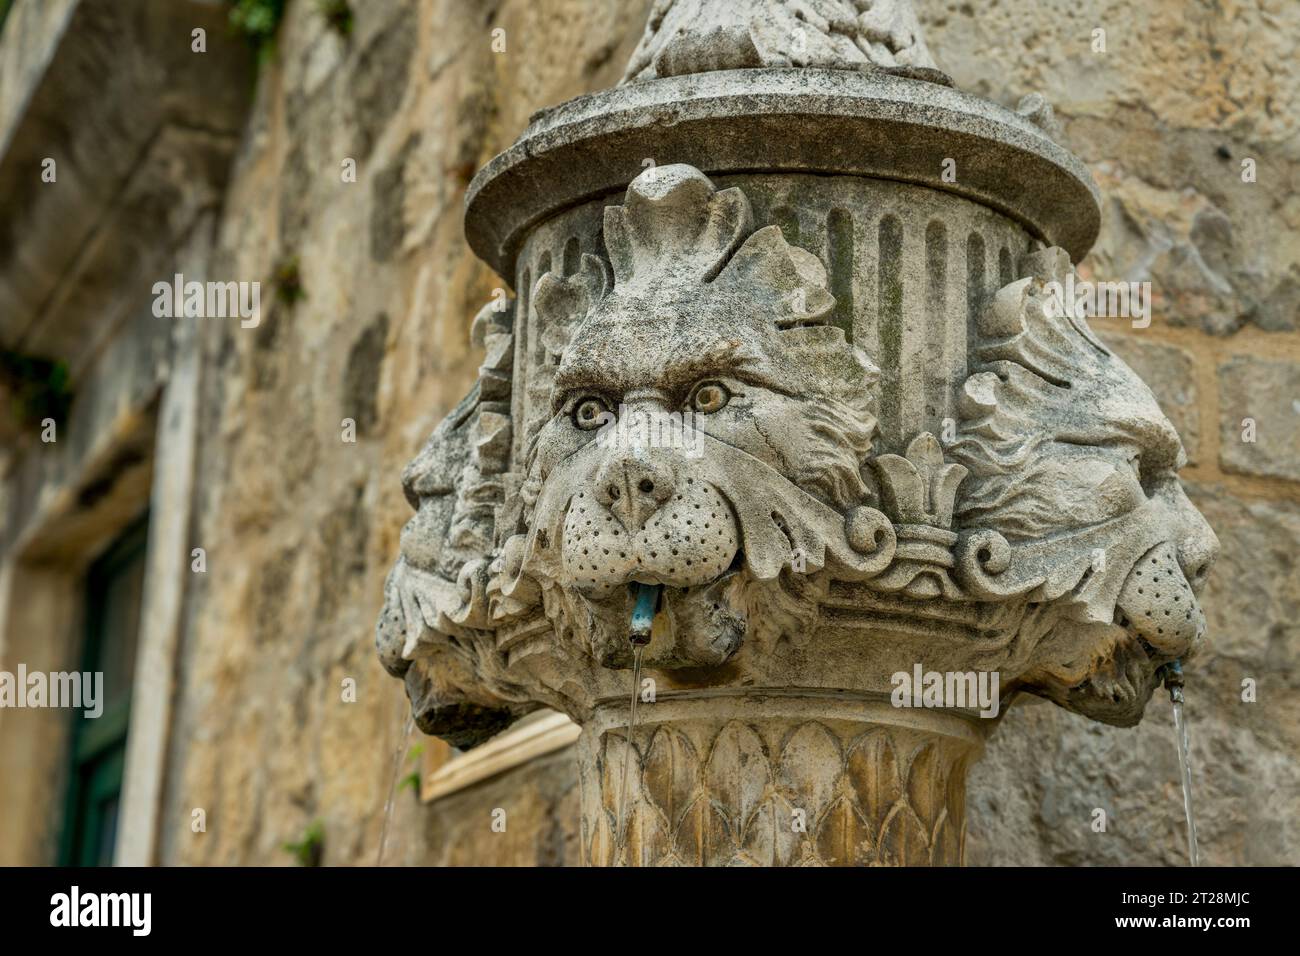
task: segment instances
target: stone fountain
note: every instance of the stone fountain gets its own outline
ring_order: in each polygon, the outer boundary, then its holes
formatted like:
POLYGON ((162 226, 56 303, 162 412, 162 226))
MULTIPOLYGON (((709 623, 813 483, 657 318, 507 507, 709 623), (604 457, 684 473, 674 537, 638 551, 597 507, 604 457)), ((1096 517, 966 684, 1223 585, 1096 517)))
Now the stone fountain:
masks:
POLYGON ((538 113, 518 141, 477 174, 466 201, 468 242, 517 292, 482 309, 471 333, 486 355, 474 389, 436 430, 402 477, 412 507, 376 634, 382 664, 404 680, 420 728, 470 748, 537 707, 555 707, 581 724, 582 858, 593 864, 961 864, 966 772, 1013 698, 1030 693, 1102 722, 1130 726, 1140 719, 1164 665, 1191 657, 1205 630, 1197 598, 1218 543, 1179 485, 1182 443, 1149 391, 1060 295, 1099 231, 1099 193, 1084 165, 1059 144, 1049 105, 1033 94, 1015 112, 957 90, 931 60, 909 0, 659 0, 621 85, 538 113), (641 681, 633 688, 633 603, 649 594, 653 613, 641 681), (640 710, 629 740, 628 703, 635 690, 640 710))

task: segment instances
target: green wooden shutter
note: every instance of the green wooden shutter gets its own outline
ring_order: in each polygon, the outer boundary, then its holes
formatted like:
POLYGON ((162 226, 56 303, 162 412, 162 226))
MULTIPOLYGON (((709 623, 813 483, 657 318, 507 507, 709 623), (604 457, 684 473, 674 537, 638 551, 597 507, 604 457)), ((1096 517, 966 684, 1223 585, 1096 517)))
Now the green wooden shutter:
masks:
POLYGON ((81 671, 103 673, 103 711, 97 719, 85 718, 80 710, 74 712, 68 790, 59 861, 65 865, 90 866, 111 865, 115 843, 140 621, 148 516, 135 523, 87 571, 85 586, 86 629, 81 671))

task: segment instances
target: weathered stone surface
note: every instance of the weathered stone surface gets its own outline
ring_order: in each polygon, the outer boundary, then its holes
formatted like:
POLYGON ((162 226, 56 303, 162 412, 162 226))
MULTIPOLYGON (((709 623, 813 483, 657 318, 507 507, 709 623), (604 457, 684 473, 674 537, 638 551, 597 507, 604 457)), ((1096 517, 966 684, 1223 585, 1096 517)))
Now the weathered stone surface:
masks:
POLYGON ((1164 412, 1168 415, 1181 439, 1190 464, 1197 464, 1200 454, 1200 420, 1198 404, 1197 371, 1193 356, 1184 349, 1154 341, 1152 336, 1140 331, 1131 334, 1102 332, 1100 336, 1105 344, 1117 353, 1151 389, 1164 412))
POLYGON ((647 163, 686 163, 715 174, 753 169, 753 156, 764 155, 764 168, 787 173, 832 173, 916 182, 992 206, 1080 259, 1095 239, 1100 214, 1096 186, 1078 160, 1028 119, 995 103, 938 84, 896 75, 809 68, 707 72, 634 83, 575 99, 537 113, 515 144, 492 159, 473 179, 467 199, 466 236, 476 253, 503 275, 514 275, 516 255, 527 231, 545 211, 604 196, 614 198, 647 163))
MULTIPOLYGON (((1286 333, 1296 329, 1295 271, 1300 260, 1300 206, 1294 199, 1300 167, 1293 145, 1300 105, 1295 48, 1300 6, 1267 2, 1239 5, 1229 17, 1213 2, 1153 3, 1141 8, 1140 42, 1131 42, 1133 6, 1121 0, 1092 0, 1081 3, 920 4, 918 9, 936 57, 958 86, 1010 104, 1028 88, 1044 92, 1065 129, 1063 141, 1087 160, 1106 198, 1099 240, 1082 268, 1097 278, 1151 279, 1158 294, 1149 339, 1162 341, 1170 324, 1222 336, 1249 327, 1286 333), (1242 161, 1250 157, 1265 172, 1254 185, 1241 182, 1242 161), (1108 53, 1093 53, 1091 30, 1107 30, 1108 53), (1175 62, 1180 80, 1169 80, 1175 62)), ((1191 494, 1223 542, 1223 554, 1203 598, 1210 627, 1206 654, 1188 669, 1192 746, 1197 755, 1198 826, 1206 863, 1294 863, 1299 856, 1293 763, 1300 736, 1292 695, 1275 695, 1267 707, 1240 704, 1240 676, 1254 671, 1286 682, 1265 650, 1284 644, 1290 605, 1296 573, 1280 553, 1294 553, 1293 504, 1269 499, 1284 494, 1276 485, 1207 485, 1191 494), (1227 644, 1241 661, 1226 674, 1201 672, 1227 644)), ((1166 703, 1157 697, 1144 724, 1127 732, 1091 725, 1043 705, 1012 709, 969 778, 969 863, 1185 863, 1181 817, 1166 703), (1095 806, 1113 806, 1126 792, 1136 795, 1110 835, 1091 834, 1087 813, 1095 806), (1063 826, 1051 808, 1080 793, 1063 826)), ((1215 374, 1224 346, 1198 337, 1178 343, 1196 347, 1199 401, 1219 390, 1215 374)), ((1220 422, 1202 417, 1200 467, 1217 472, 1220 422)), ((1182 432, 1179 407, 1165 403, 1160 372, 1133 358, 1182 432)))
POLYGON ((1219 366, 1221 420, 1220 457, 1223 470, 1300 481, 1300 363, 1239 356, 1219 366))
POLYGON ((697 701, 694 708, 661 702, 646 708, 647 719, 633 734, 633 765, 627 791, 629 807, 620 819, 619 797, 628 750, 620 706, 596 718, 597 732, 585 732, 577 747, 583 795, 583 865, 682 866, 722 865, 737 866, 959 865, 963 857, 965 770, 980 748, 976 740, 860 720, 860 703, 845 708, 792 696, 781 713, 765 715, 749 700, 697 701))
POLYGON ((410 136, 390 163, 375 175, 372 182, 373 206, 370 224, 370 257, 378 262, 386 262, 402 247, 408 228, 406 204, 407 166, 420 144, 419 133, 410 136))
POLYGON ((796 6, 773 0, 730 0, 726 3, 710 3, 705 0, 658 0, 650 11, 644 36, 625 70, 626 81, 719 70, 756 67, 905 68, 935 69, 910 0, 816 0, 796 6))
MULTIPOLYGON (((237 135, 247 101, 248 85, 226 79, 246 74, 246 50, 224 31, 224 13, 213 6, 146 2, 136 17, 115 15, 112 0, 84 0, 76 4, 60 2, 13 10, 0 37, 0 196, 6 197, 7 211, 0 224, 0 334, 11 344, 60 324, 47 321, 58 284, 88 267, 87 259, 122 251, 121 269, 135 265, 134 248, 172 223, 178 228, 191 212, 187 202, 224 183, 230 147, 226 140, 237 135), (176 196, 159 200, 147 174, 151 165, 187 162, 198 151, 206 152, 202 169, 167 183, 176 196), (199 26, 214 38, 209 56, 221 59, 220 68, 204 72, 183 37, 199 26), (135 176, 134 202, 125 202, 124 185, 135 176), (52 159, 55 182, 41 181, 52 159), (140 197, 152 197, 152 205, 140 208, 140 197)), ((86 282, 92 291, 102 284, 86 282)))
MULTIPOLYGON (((644 26, 649 3, 548 0, 479 4, 395 1, 355 3, 356 29, 347 41, 325 30, 312 3, 290 3, 274 60, 265 65, 221 216, 229 275, 266 280, 278 256, 299 256, 307 298, 255 331, 212 326, 195 539, 209 550, 209 573, 195 576, 181 661, 161 857, 165 863, 288 863, 281 845, 323 819, 326 864, 373 863, 406 700, 367 647, 387 570, 410 508, 394 475, 475 380, 485 352, 470 345, 469 320, 503 282, 466 249, 459 213, 468 174, 515 139, 534 111, 615 84, 644 26), (337 440, 348 355, 366 322, 381 313, 391 316, 370 437, 352 446, 337 440), (375 180, 414 133, 421 141, 403 165, 403 240, 381 263, 369 260, 378 209, 393 214, 375 180), (402 21, 413 40, 406 71, 386 89, 377 80, 406 55, 390 25, 402 21), (340 161, 372 143, 355 185, 339 182, 340 161), (192 808, 208 809, 208 833, 190 832, 192 808), (357 678, 357 704, 339 700, 344 677, 357 678), (506 53, 491 52, 493 28, 506 30, 506 53), (397 95, 370 120, 361 109, 397 95)), ((1164 343, 1168 324, 1183 324, 1177 348, 1212 356, 1199 331, 1292 330, 1300 209, 1292 142, 1300 106, 1293 42, 1300 8, 1287 2, 1237 6, 1230 17, 1211 2, 1132 4, 1126 0, 972 5, 924 0, 917 7, 936 58, 963 89, 1013 108, 1027 91, 1042 91, 1065 129, 1061 141, 1087 160, 1105 195, 1099 244, 1082 269, 1099 278, 1152 278, 1161 294, 1150 339, 1164 343), (1112 50, 1104 59, 1087 51, 1092 25, 1108 27, 1112 50), (1260 183, 1240 183, 1240 159, 1259 159, 1260 183)), ((1189 697, 1206 862, 1295 862, 1297 855, 1294 759, 1300 727, 1283 663, 1294 650, 1294 506, 1270 500, 1279 487, 1240 475, 1194 495, 1226 550, 1205 597, 1211 643, 1189 669, 1189 697), (1239 704, 1241 675, 1261 674, 1261 705, 1239 704)), ((1009 712, 969 779, 967 862, 1183 862, 1181 818, 1165 701, 1158 695, 1139 729, 1105 728, 1033 700, 1009 712), (1109 835, 1088 830, 1093 806, 1112 809, 1109 835)), ((388 848, 392 863, 579 861, 577 763, 570 753, 423 807, 401 791, 388 848), (512 814, 506 835, 491 832, 490 811, 499 805, 512 814)), ((1166 403, 1158 380, 1183 359, 1141 347, 1129 354, 1181 431, 1192 408, 1166 403)), ((1217 423, 1202 421, 1203 469, 1215 470, 1217 423)), ((791 245, 811 244, 821 224, 797 221, 791 245)), ((654 150, 630 155, 629 179, 648 154, 664 165, 680 159, 654 150)), ((18 3, 12 19, 49 5, 18 3)), ((1203 400, 1216 386, 1205 376, 1195 386, 1203 400)))
MULTIPOLYGON (((1300 547, 1300 504, 1268 501, 1246 502, 1234 500, 1222 486, 1192 487, 1192 497, 1223 532, 1222 575, 1216 574, 1207 590, 1208 623, 1217 637, 1207 648, 1207 661, 1230 660, 1247 672, 1257 671, 1261 682, 1288 687, 1300 680, 1300 547)), ((1279 720, 1277 743, 1284 741, 1286 732, 1295 730, 1279 720)))
MULTIPOLYGON (((1222 486, 1193 487, 1190 495, 1219 533, 1224 551, 1204 596, 1210 625, 1207 646, 1186 668, 1197 831, 1204 865, 1293 865, 1300 855, 1300 771, 1293 757, 1300 724, 1296 691, 1300 678, 1300 573, 1300 507, 1294 504, 1246 503, 1233 500, 1222 486), (1242 701, 1242 681, 1250 677, 1258 684, 1257 703, 1242 701)), ((977 865, 1185 865, 1185 834, 1170 705, 1162 693, 1151 702, 1143 725, 1125 730, 1090 724, 1037 702, 1013 706, 969 777, 967 861, 977 865), (1096 807, 1107 811, 1107 831, 1099 834, 1091 828, 1096 807)))
POLYGON ((418 14, 413 4, 396 4, 396 13, 366 41, 357 58, 353 75, 356 95, 350 100, 353 108, 356 138, 355 158, 362 162, 369 159, 375 144, 402 103, 407 90, 417 38, 418 14))
POLYGON ((565 750, 453 795, 427 808, 406 806, 405 820, 414 832, 409 846, 392 846, 392 863, 410 865, 483 866, 581 866, 580 850, 578 773, 572 750, 565 750), (493 810, 504 811, 505 831, 493 831, 493 810))
POLYGON ((377 395, 384 357, 389 323, 387 315, 381 314, 368 325, 349 350, 344 376, 341 409, 342 417, 354 419, 359 435, 368 435, 378 420, 377 395))
POLYGON ((934 55, 959 87, 1010 105, 1031 89, 1049 99, 1065 131, 1062 141, 1089 163, 1107 199, 1100 238, 1086 265, 1104 278, 1151 279, 1161 297, 1155 318, 1221 335, 1246 326, 1283 331, 1297 329, 1295 285, 1300 264, 1300 160, 1294 148, 1300 100, 1295 38, 1300 30, 1300 6, 1272 0, 1237 5, 1230 15, 1210 0, 1145 4, 1139 12, 1126 0, 1040 3, 1002 2, 976 6, 944 2, 918 4, 918 12, 934 55), (1242 182, 1244 159, 1256 163, 1257 182, 1242 182), (1094 48, 1098 29, 1105 31, 1105 52, 1094 48), (1178 64, 1178 81, 1170 81, 1170 64, 1178 64))

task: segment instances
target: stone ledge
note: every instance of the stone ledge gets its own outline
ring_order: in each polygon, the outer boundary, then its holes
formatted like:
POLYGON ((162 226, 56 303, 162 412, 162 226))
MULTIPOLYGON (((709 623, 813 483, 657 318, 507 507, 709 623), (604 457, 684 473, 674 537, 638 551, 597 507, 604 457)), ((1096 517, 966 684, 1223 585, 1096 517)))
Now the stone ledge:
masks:
POLYGON ((455 757, 429 775, 424 781, 421 796, 422 801, 431 802, 507 771, 534 759, 564 748, 577 740, 581 728, 562 713, 544 712, 535 717, 531 715, 472 751, 455 757))
POLYGON ((910 182, 973 200, 1007 215, 1050 244, 1063 246, 1077 262, 1087 253, 1100 228, 1099 192, 1084 164, 1026 119, 984 99, 928 82, 883 74, 811 69, 756 69, 713 72, 645 81, 578 98, 537 114, 518 142, 488 163, 472 181, 466 200, 466 237, 473 251, 509 281, 524 233, 543 219, 572 206, 623 190, 649 157, 658 164, 687 163, 712 176, 746 172, 805 172, 862 176, 910 182), (943 181, 945 159, 956 162, 956 182, 943 181))

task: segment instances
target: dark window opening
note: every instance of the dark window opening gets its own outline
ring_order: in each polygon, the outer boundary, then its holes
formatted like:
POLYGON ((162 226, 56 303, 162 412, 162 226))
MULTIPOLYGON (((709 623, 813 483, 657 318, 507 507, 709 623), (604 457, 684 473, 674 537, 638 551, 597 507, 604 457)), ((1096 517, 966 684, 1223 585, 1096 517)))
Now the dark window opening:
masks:
POLYGON ((103 710, 98 718, 85 718, 81 709, 75 711, 71 745, 71 762, 60 863, 69 866, 106 866, 112 863, 116 840, 141 611, 148 523, 145 516, 123 533, 87 571, 84 590, 86 619, 85 640, 80 669, 84 673, 103 673, 103 710))

